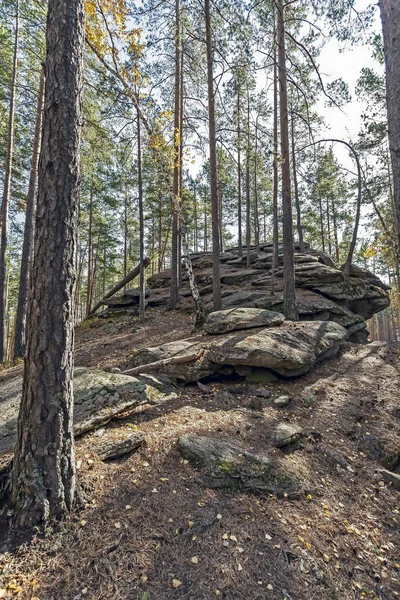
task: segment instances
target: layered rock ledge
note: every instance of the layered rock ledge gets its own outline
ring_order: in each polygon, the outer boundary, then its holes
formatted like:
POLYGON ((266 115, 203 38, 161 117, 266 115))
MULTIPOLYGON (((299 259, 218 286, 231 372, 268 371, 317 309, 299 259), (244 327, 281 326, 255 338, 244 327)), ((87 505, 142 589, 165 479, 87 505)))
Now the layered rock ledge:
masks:
MULTIPOLYGON (((298 312, 302 321, 331 321, 345 327, 348 331, 350 341, 365 342, 368 336, 365 321, 389 305, 388 286, 371 272, 358 266, 352 265, 349 280, 345 279, 342 268, 336 265, 327 254, 313 249, 305 243, 306 253, 301 253, 297 244, 294 257, 295 263, 295 276, 298 312)), ((250 268, 247 267, 247 249, 241 257, 236 247, 220 254, 221 270, 222 301, 224 309, 243 307, 265 309, 281 313, 283 308, 283 251, 280 245, 278 258, 279 262, 273 294, 271 286, 273 248, 271 243, 261 244, 259 252, 255 246, 250 248, 250 268)), ((212 311, 212 252, 191 254, 196 281, 208 312, 212 311)), ((149 307, 153 307, 166 305, 169 297, 170 271, 166 270, 149 278, 146 302, 149 307)), ((119 312, 137 313, 138 304, 138 291, 133 289, 105 301, 106 309, 99 315, 107 317, 119 312)), ((187 278, 184 273, 182 280, 182 286, 178 308, 184 310, 193 310, 193 303, 187 278)))

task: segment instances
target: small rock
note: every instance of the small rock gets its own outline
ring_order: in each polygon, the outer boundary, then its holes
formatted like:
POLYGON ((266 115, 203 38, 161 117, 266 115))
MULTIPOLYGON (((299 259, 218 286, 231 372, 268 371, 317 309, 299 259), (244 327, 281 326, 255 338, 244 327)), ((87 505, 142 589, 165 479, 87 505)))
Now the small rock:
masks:
POLYGON ((274 436, 274 443, 276 447, 280 448, 289 446, 294 444, 300 441, 304 434, 301 428, 297 426, 286 423, 280 423, 276 428, 274 436))
POLYGON ((380 475, 386 484, 387 484, 395 489, 400 490, 400 474, 391 472, 387 470, 383 469, 379 469, 379 477, 380 475))
POLYGON ((274 383, 278 381, 278 377, 273 372, 268 369, 262 368, 254 368, 251 373, 246 376, 246 381, 249 383, 254 383, 258 384, 263 383, 274 383))
POLYGON ((287 406, 291 401, 291 397, 289 396, 279 396, 279 397, 275 399, 273 403, 276 408, 281 408, 287 406))
POLYGON ((239 376, 244 377, 249 375, 252 373, 253 369, 251 366, 245 365, 238 365, 235 367, 235 371, 239 376))
POLYGON ((254 393, 255 395, 260 397, 263 398, 270 398, 271 396, 272 395, 270 391, 263 388, 257 388, 254 393))
POLYGON ((263 403, 261 398, 257 397, 252 397, 249 402, 247 406, 247 408, 252 410, 259 411, 261 412, 263 409, 263 403))

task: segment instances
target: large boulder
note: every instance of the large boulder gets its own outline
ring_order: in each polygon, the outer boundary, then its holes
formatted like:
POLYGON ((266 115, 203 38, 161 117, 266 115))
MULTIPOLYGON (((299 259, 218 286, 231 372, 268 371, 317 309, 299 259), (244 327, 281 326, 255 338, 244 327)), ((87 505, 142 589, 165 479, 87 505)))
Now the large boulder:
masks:
POLYGON ((234 309, 223 310, 211 313, 208 317, 204 325, 204 330, 209 334, 220 334, 236 330, 247 329, 261 327, 269 327, 281 325, 285 320, 284 315, 277 312, 253 308, 232 308, 234 309))
MULTIPOLYGON (((177 395, 165 389, 165 383, 158 381, 155 377, 147 378, 137 378, 117 373, 109 373, 96 369, 77 367, 74 372, 74 435, 79 435, 103 425, 119 414, 143 404, 158 404, 177 395)), ((3 383, 0 388, 0 404, 2 408, 0 419, 0 456, 13 450, 16 441, 17 423, 18 413, 22 390, 22 377, 18 376, 3 383)))
POLYGON ((270 369, 286 377, 300 376, 310 370, 313 365, 323 359, 336 354, 342 343, 347 337, 347 330, 337 323, 329 322, 285 322, 282 326, 268 329, 264 329, 256 333, 230 335, 220 341, 216 341, 210 346, 209 357, 215 364, 246 365, 270 369))
POLYGON ((235 445, 224 439, 189 434, 179 437, 179 447, 182 454, 200 473, 199 480, 204 486, 212 488, 225 488, 242 489, 252 491, 264 491, 280 495, 295 491, 299 485, 294 476, 281 465, 270 458, 259 454, 254 454, 239 446, 235 445))
POLYGON ((286 377, 300 376, 310 370, 314 364, 325 358, 335 355, 348 335, 347 330, 339 324, 331 322, 284 322, 281 326, 261 329, 255 332, 245 331, 220 335, 214 339, 205 337, 201 340, 184 340, 140 351, 136 357, 136 364, 143 366, 143 373, 146 373, 146 364, 163 361, 169 358, 179 358, 176 362, 170 361, 166 364, 160 363, 159 372, 188 382, 194 381, 220 371, 223 366, 234 366, 238 372, 238 366, 246 368, 247 377, 254 368, 271 371, 286 377))

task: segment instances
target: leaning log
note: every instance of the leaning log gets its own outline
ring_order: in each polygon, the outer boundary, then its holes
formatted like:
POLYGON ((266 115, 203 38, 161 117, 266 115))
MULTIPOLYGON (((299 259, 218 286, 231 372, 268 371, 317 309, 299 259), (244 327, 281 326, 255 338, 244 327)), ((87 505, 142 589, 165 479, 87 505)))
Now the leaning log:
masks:
MULTIPOLYGON (((112 296, 120 290, 132 280, 139 275, 140 271, 140 263, 132 270, 121 280, 95 305, 88 316, 88 317, 92 317, 96 312, 104 303, 104 301, 112 296)), ((150 260, 147 256, 143 261, 144 269, 150 264, 150 260)))

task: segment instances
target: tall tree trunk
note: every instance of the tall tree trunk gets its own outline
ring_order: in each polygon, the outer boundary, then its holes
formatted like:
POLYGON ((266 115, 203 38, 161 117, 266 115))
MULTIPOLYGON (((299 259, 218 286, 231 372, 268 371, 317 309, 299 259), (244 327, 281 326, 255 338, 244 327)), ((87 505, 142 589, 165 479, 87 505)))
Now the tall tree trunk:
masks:
POLYGON ((88 242, 88 262, 87 285, 86 312, 87 317, 91 312, 91 307, 93 299, 93 235, 93 184, 91 183, 90 191, 89 206, 89 219, 88 242))
POLYGON ((331 199, 332 211, 333 229, 334 233, 335 249, 335 256, 337 264, 339 264, 340 257, 339 256, 339 251, 338 230, 337 223, 336 208, 334 199, 333 195, 331 199))
POLYGON ((296 156, 295 147, 295 139, 294 120, 294 116, 292 111, 291 118, 291 128, 292 148, 291 146, 292 154, 292 158, 293 178, 295 197, 296 210, 297 224, 297 230, 299 238, 300 252, 305 253, 305 250, 303 234, 301 219, 301 211, 299 194, 297 174, 296 156))
POLYGON ((322 204, 322 200, 320 196, 319 197, 319 202, 320 222, 320 232, 323 252, 325 252, 325 243, 324 226, 323 211, 322 204))
POLYGON ((37 106, 35 124, 35 130, 29 183, 28 190, 23 244, 21 260, 21 264, 16 322, 16 326, 14 344, 14 359, 22 357, 25 350, 25 340, 26 316, 29 282, 29 276, 34 235, 34 218, 35 208, 37 175, 41 141, 43 108, 44 100, 44 72, 42 68, 40 82, 37 100, 37 106))
POLYGON ((249 91, 247 88, 247 115, 246 148, 246 265, 249 269, 250 265, 250 256, 251 234, 251 215, 250 192, 250 102, 249 91))
POLYGON ((197 208, 196 183, 195 181, 194 186, 193 204, 194 224, 194 251, 198 253, 198 219, 197 208))
POLYGON ((327 198, 326 200, 326 204, 327 224, 327 232, 328 248, 328 252, 331 257, 332 254, 332 249, 331 230, 330 221, 331 221, 330 217, 329 202, 329 198, 327 198))
POLYGON ((207 215, 207 193, 205 190, 204 203, 204 233, 203 248, 204 252, 208 252, 208 236, 207 215))
POLYGON ((279 73, 280 95, 280 113, 282 176, 282 195, 283 217, 283 254, 284 258, 283 275, 284 299, 284 313, 287 318, 291 320, 297 320, 298 316, 296 304, 296 298, 294 272, 294 249, 292 204, 291 191, 288 116, 287 83, 285 45, 285 33, 283 0, 277 0, 278 40, 278 57, 279 73))
POLYGON ((138 173, 138 197, 139 219, 139 263, 140 267, 139 278, 139 321, 143 321, 145 317, 145 280, 144 247, 144 222, 143 199, 143 189, 142 166, 141 134, 141 126, 140 111, 138 106, 137 111, 137 151, 138 173))
MULTIPOLYGON (((278 256, 279 252, 279 246, 278 215, 278 82, 277 59, 277 40, 275 39, 274 48, 274 73, 273 96, 273 153, 274 157, 273 162, 273 241, 272 271, 271 284, 271 294, 274 295, 275 291, 275 287, 276 271, 279 264, 279 260, 278 256)), ((274 27, 274 37, 276 38, 276 27, 274 27)))
POLYGON ((239 78, 237 81, 238 90, 237 88, 237 144, 238 166, 238 176, 237 180, 238 184, 238 242, 239 256, 243 256, 242 229, 242 191, 241 168, 241 140, 240 117, 240 93, 239 78))
POLYGON ((80 175, 79 171, 82 107, 84 24, 84 0, 49 0, 46 35, 47 49, 45 67, 45 97, 42 144, 39 165, 35 245, 28 303, 26 356, 22 396, 18 421, 18 432, 12 472, 12 493, 15 523, 20 526, 39 526, 71 509, 76 487, 73 424, 73 361, 74 329, 73 325, 77 222, 80 175))
POLYGON ((255 240, 256 248, 258 254, 260 250, 260 222, 259 217, 258 194, 258 114, 256 118, 255 131, 255 149, 254 172, 254 220, 255 240))
POLYGON ((382 24, 386 71, 387 106, 389 133, 389 143, 391 158, 393 178, 395 222, 396 222, 397 258, 400 254, 400 3, 396 0, 380 0, 379 2, 382 24))
POLYGON ((16 5, 15 26, 12 73, 11 80, 11 93, 10 97, 8 129, 6 162, 5 169, 5 177, 1 210, 1 228, 0 251, 0 364, 6 360, 7 348, 7 311, 8 289, 7 258, 9 218, 9 206, 14 143, 14 129, 15 101, 17 77, 18 59, 19 21, 19 0, 17 0, 16 5))
POLYGON ((168 305, 169 309, 175 309, 179 299, 179 268, 178 264, 179 258, 179 205, 180 199, 179 194, 180 172, 180 140, 181 134, 180 127, 181 121, 180 117, 181 99, 181 43, 180 20, 180 0, 175 0, 175 73, 174 96, 174 153, 172 211, 172 235, 171 258, 171 280, 170 295, 168 305))
POLYGON ((210 8, 210 0, 204 0, 206 28, 207 62, 208 95, 209 129, 210 166, 211 186, 211 201, 212 223, 213 257, 213 291, 214 311, 220 310, 222 305, 221 294, 220 269, 219 221, 217 173, 216 146, 215 106, 213 72, 213 55, 210 8))
POLYGON ((162 199, 162 191, 160 177, 158 179, 158 238, 158 272, 161 272, 162 268, 163 256, 162 229, 162 208, 163 204, 162 199))

